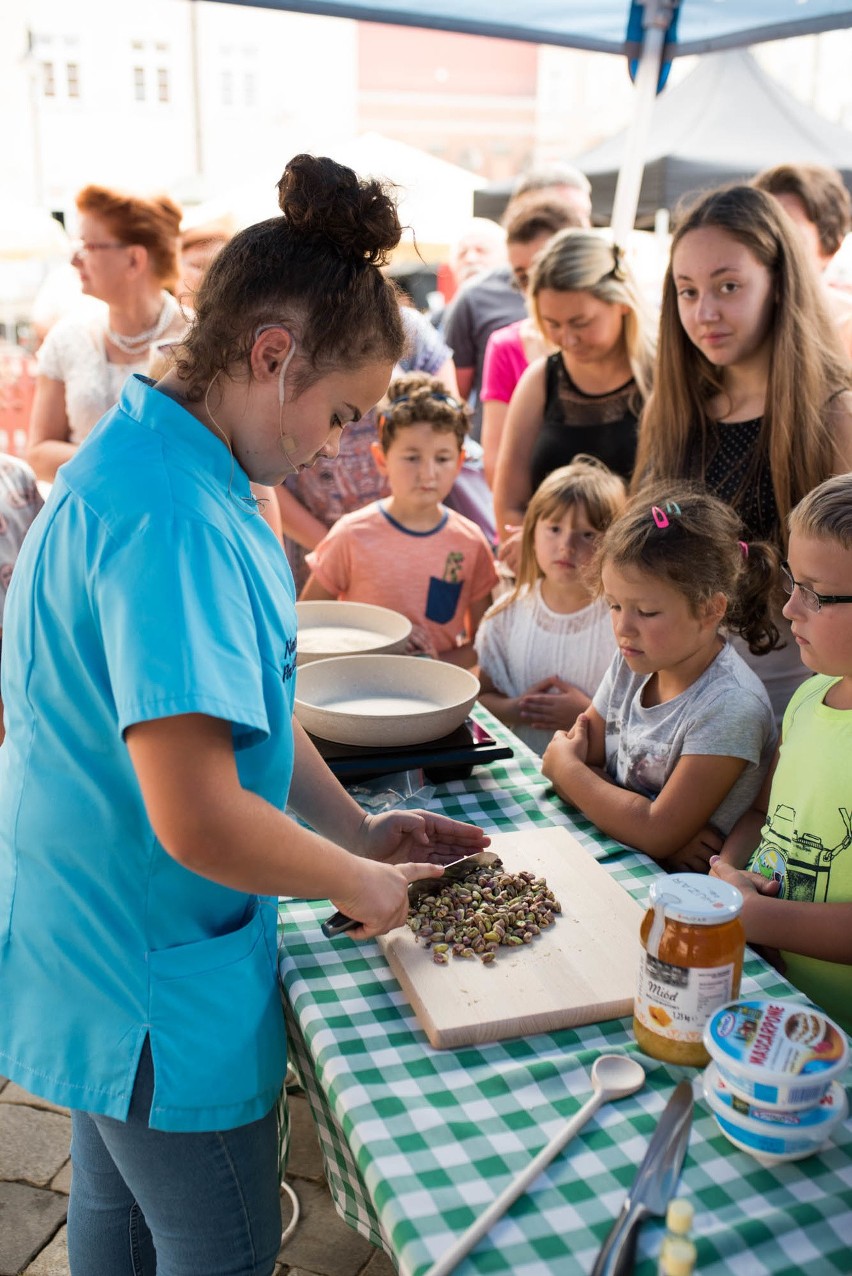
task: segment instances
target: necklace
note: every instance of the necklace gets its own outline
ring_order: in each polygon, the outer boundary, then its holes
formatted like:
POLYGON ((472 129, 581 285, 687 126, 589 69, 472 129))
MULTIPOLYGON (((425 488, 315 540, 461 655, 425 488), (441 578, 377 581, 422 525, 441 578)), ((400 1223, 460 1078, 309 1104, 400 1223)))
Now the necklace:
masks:
POLYGON ((107 326, 106 335, 110 342, 121 351, 129 355, 140 355, 168 330, 179 310, 177 301, 168 292, 162 292, 163 304, 155 324, 149 329, 138 334, 128 335, 115 332, 111 326, 107 326))

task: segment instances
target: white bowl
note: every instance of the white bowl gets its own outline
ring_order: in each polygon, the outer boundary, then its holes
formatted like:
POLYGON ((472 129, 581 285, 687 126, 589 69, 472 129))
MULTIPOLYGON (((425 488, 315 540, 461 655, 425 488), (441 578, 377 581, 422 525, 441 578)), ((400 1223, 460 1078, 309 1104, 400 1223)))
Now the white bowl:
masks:
POLYGON ((314 661, 298 668, 295 698, 295 716, 310 734, 341 744, 370 747, 401 747, 439 739, 462 725, 480 690, 479 680, 470 672, 460 667, 427 658, 384 654, 355 656, 314 661))
POLYGON ((328 600, 297 602, 296 609, 298 623, 297 644, 297 665, 352 654, 378 654, 404 651, 412 628, 410 620, 400 613, 383 607, 347 601, 328 600))

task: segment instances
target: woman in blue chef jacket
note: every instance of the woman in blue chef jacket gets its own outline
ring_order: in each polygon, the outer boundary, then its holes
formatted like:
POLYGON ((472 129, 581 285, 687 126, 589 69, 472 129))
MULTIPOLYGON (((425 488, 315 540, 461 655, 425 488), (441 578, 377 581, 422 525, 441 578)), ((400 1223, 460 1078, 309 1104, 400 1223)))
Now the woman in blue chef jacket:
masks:
POLYGON ((380 399, 404 344, 397 300, 378 267, 401 236, 396 210, 383 187, 325 159, 297 155, 278 183, 282 215, 240 232, 214 261, 197 300, 197 318, 174 367, 158 384, 134 376, 76 456, 64 465, 19 557, 5 610, 2 695, 8 728, 0 768, 0 1073, 72 1111, 72 1182, 67 1242, 73 1276, 258 1276, 272 1272, 280 1238, 275 1107, 285 1072, 285 1037, 276 977, 276 896, 325 897, 360 922, 354 938, 376 936, 404 922, 408 880, 441 872, 434 860, 480 848, 487 841, 477 829, 426 813, 397 812, 367 817, 331 775, 292 715, 296 642, 295 591, 283 551, 255 506, 249 483, 276 484, 321 456, 335 456, 342 430, 380 399), (284 814, 286 802, 307 826, 284 814))

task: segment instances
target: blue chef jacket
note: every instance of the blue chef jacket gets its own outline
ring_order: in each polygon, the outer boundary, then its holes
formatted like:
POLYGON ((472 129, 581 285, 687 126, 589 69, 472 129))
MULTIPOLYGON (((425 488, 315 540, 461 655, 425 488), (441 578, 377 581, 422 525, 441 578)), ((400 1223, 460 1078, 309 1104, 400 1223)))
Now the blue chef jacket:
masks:
POLYGON ((281 547, 253 505, 247 476, 219 439, 147 380, 135 376, 74 458, 60 469, 48 502, 22 546, 6 604, 2 680, 8 734, 0 756, 0 1072, 40 1096, 74 1108, 125 1119, 144 1040, 149 1035, 156 1075, 150 1126, 175 1131, 226 1129, 258 1119, 273 1105, 283 1080, 287 1052, 276 974, 276 902, 215 884, 189 871, 164 851, 151 828, 122 734, 132 724, 191 712, 230 721, 241 785, 283 810, 292 775, 296 619, 292 578, 281 547))

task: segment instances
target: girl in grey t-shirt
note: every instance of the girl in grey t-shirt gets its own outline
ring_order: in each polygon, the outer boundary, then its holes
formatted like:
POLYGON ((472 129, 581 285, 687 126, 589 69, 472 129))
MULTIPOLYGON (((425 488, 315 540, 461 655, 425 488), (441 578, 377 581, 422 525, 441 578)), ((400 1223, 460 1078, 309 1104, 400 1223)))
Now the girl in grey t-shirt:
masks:
POLYGON ((771 650, 778 639, 768 609, 777 576, 777 558, 771 546, 741 542, 739 520, 729 507, 697 488, 677 484, 639 494, 604 536, 597 561, 602 592, 609 606, 618 650, 591 704, 570 732, 558 732, 544 756, 542 769, 559 794, 607 834, 675 868, 707 871, 709 859, 740 815, 751 806, 772 756, 776 735, 772 709, 761 682, 727 641, 725 629, 742 634, 754 652, 771 650))

